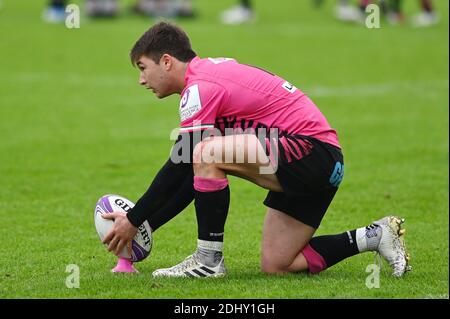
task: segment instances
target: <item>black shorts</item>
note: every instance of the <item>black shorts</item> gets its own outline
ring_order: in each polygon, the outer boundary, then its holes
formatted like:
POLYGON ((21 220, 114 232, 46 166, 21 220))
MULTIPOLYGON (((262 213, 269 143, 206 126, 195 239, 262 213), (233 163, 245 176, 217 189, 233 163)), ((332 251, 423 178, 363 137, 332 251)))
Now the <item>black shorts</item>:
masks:
POLYGON ((339 148, 311 137, 301 136, 295 136, 300 145, 306 145, 306 152, 301 152, 305 155, 298 159, 296 158, 288 162, 281 145, 279 146, 280 150, 280 157, 276 174, 284 192, 278 192, 270 191, 263 203, 268 207, 281 211, 314 228, 318 228, 336 192, 343 177, 344 170, 343 155, 339 148))

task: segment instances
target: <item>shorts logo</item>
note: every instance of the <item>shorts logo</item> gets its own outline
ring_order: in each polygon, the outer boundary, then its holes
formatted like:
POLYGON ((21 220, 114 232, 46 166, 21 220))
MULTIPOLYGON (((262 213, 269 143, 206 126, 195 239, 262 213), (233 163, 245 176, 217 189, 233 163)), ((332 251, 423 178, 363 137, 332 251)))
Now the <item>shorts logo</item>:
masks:
POLYGON ((338 187, 342 181, 344 174, 344 166, 342 163, 338 162, 336 162, 333 172, 329 180, 330 184, 334 186, 334 187, 338 187))
POLYGON ((195 84, 186 89, 180 101, 179 109, 181 122, 182 122, 194 116, 202 107, 200 97, 198 84, 195 84))

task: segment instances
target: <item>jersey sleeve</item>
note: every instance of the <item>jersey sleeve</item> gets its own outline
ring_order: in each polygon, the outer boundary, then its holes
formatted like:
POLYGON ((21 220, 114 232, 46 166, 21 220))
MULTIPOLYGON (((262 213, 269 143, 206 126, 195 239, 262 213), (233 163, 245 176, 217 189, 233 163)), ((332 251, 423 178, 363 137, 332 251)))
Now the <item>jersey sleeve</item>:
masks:
POLYGON ((223 87, 215 83, 203 81, 199 81, 191 84, 184 90, 181 99, 179 108, 181 125, 180 123, 180 133, 192 132, 202 130, 214 128, 216 117, 220 116, 221 111, 224 105, 226 105, 228 98, 228 93, 223 87))
POLYGON ((134 207, 127 213, 127 217, 131 224, 138 228, 145 220, 148 220, 153 231, 160 226, 183 210, 193 199, 194 192, 193 189, 193 170, 191 164, 179 163, 175 165, 170 158, 156 175, 147 191, 141 197, 136 203, 134 207), (178 202, 178 205, 168 205, 169 202, 178 202), (159 212, 162 208, 165 212, 159 212))

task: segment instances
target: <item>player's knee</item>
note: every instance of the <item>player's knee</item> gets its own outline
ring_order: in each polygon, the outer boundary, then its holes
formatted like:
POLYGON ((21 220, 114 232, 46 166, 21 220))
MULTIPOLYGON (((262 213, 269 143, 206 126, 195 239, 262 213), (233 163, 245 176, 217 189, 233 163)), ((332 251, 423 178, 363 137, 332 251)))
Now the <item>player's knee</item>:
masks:
POLYGON ((220 164, 219 160, 215 158, 216 154, 209 150, 215 145, 212 145, 212 141, 202 141, 197 144, 194 148, 193 153, 193 167, 195 175, 205 176, 209 175, 218 169, 218 164, 220 164))
POLYGON ((207 163, 209 164, 214 163, 218 160, 216 158, 218 154, 218 150, 216 150, 216 142, 212 140, 205 140, 196 144, 196 145, 193 150, 193 162, 196 163, 207 163))
POLYGON ((193 150, 193 163, 194 167, 197 166, 202 163, 202 150, 204 147, 205 142, 201 142, 197 143, 193 150))
POLYGON ((263 254, 261 259, 261 263, 260 267, 262 272, 269 274, 276 274, 288 272, 289 264, 291 263, 285 262, 284 262, 276 258, 274 258, 267 254, 263 254))
POLYGON ((261 268, 260 268, 263 273, 270 274, 279 274, 287 272, 287 269, 276 263, 270 262, 262 262, 261 264, 261 268))

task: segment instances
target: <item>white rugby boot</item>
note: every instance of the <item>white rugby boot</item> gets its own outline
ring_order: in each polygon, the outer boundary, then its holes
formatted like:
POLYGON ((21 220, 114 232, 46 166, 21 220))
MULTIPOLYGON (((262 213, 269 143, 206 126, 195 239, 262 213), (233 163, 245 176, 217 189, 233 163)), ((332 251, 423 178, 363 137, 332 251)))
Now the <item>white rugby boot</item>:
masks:
POLYGON ((348 4, 338 4, 335 8, 335 14, 336 18, 342 21, 347 22, 354 22, 363 23, 365 20, 365 14, 358 8, 348 4))
POLYGON ((412 18, 412 25, 415 27, 427 27, 432 26, 438 24, 440 20, 438 15, 436 13, 432 12, 423 12, 413 17, 412 18))
POLYGON ((214 267, 208 266, 204 264, 200 261, 199 254, 196 252, 186 258, 180 263, 174 266, 173 267, 155 270, 152 275, 155 277, 192 277, 196 278, 211 277, 221 277, 225 276, 227 272, 225 266, 224 261, 224 257, 222 256, 218 264, 214 267))
POLYGON ((380 255, 388 261, 393 271, 392 275, 396 277, 400 277, 412 269, 409 263, 410 257, 406 249, 404 238, 405 230, 400 227, 404 223, 404 219, 396 216, 388 216, 374 222, 372 224, 381 227, 381 236, 378 245, 375 249, 380 255))
POLYGON ((245 23, 254 21, 255 20, 255 16, 252 9, 249 8, 242 5, 237 5, 221 13, 221 19, 222 23, 230 25, 237 25, 245 23))

